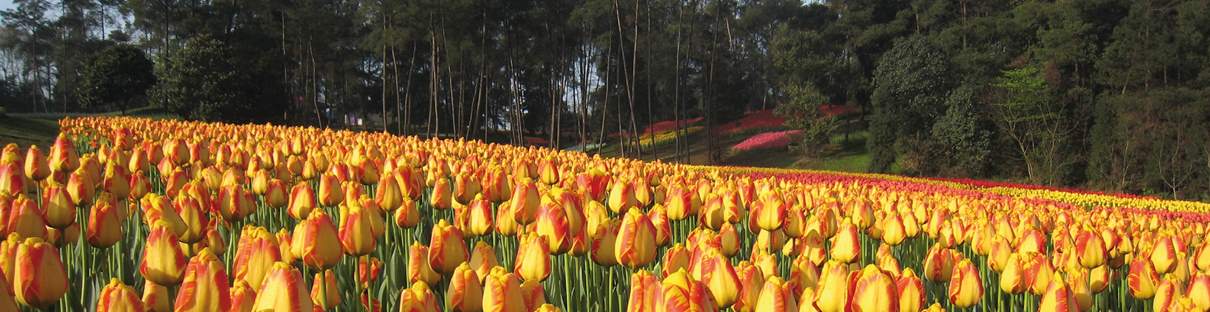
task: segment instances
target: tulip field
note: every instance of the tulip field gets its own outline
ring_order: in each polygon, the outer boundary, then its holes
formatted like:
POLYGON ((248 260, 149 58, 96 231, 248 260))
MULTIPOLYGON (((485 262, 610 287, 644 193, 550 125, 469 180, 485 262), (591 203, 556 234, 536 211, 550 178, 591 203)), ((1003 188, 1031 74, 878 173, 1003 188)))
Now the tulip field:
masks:
POLYGON ((1210 204, 982 181, 928 179, 888 175, 684 165, 591 156, 585 153, 467 141, 268 125, 244 125, 114 117, 82 117, 60 120, 61 133, 51 147, 5 145, 0 165, 0 311, 928 311, 1205 311, 1210 308, 1210 204))

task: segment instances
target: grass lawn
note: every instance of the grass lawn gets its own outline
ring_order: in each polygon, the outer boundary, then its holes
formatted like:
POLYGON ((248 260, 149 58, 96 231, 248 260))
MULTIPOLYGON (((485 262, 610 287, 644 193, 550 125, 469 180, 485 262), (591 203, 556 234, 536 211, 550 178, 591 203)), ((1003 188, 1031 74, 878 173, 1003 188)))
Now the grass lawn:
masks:
POLYGON ((0 147, 14 142, 23 148, 32 144, 37 144, 47 149, 53 142, 59 130, 57 119, 42 118, 23 117, 9 115, 0 117, 0 147))

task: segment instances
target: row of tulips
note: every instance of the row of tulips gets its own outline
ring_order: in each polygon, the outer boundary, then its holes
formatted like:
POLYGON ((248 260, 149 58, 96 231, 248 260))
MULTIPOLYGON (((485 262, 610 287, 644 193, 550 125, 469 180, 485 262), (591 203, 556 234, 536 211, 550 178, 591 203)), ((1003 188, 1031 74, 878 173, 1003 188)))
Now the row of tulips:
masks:
POLYGON ((1024 198, 907 180, 802 173, 765 176, 728 168, 694 167, 598 157, 567 151, 308 128, 89 117, 61 120, 63 133, 45 153, 35 147, 6 146, 0 156, 0 245, 0 310, 199 311, 558 311, 909 311, 959 309, 998 310, 1205 310, 1210 308, 1210 245, 1203 213, 1170 214, 1147 209, 1087 208, 1055 201, 1024 198))

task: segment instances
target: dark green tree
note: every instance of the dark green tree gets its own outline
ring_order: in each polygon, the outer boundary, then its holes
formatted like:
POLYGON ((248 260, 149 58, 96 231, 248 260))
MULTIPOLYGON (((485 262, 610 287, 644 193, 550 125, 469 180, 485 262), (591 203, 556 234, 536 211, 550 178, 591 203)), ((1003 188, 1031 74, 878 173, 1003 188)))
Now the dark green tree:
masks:
POLYGON ((199 120, 220 120, 224 111, 237 107, 237 95, 235 91, 238 86, 235 70, 230 61, 231 56, 223 43, 207 35, 201 35, 188 40, 182 49, 173 50, 155 69, 160 80, 151 91, 152 102, 185 118, 199 120))
POLYGON ((950 67, 947 54, 922 36, 914 35, 900 41, 882 57, 874 76, 874 89, 872 97, 868 147, 872 155, 870 170, 876 172, 887 172, 900 155, 926 152, 921 144, 916 144, 926 139, 935 119, 946 111, 945 102, 951 86, 950 67))
POLYGON ((82 106, 92 110, 115 108, 124 113, 127 109, 145 103, 147 91, 156 81, 153 64, 145 55, 143 51, 132 46, 122 44, 109 47, 103 50, 87 62, 81 74, 80 86, 78 92, 82 106))

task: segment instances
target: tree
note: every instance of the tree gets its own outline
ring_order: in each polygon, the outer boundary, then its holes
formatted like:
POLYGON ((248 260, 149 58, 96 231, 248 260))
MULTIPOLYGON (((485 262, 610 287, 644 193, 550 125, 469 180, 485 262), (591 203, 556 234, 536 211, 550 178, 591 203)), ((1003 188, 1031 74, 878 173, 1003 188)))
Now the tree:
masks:
POLYGON ((987 121, 984 117, 987 114, 979 109, 979 89, 973 86, 964 85, 951 92, 946 102, 947 109, 944 115, 934 123, 931 132, 932 141, 938 146, 938 154, 942 173, 950 176, 973 177, 982 176, 987 168, 992 148, 993 134, 987 121))
POLYGON ((229 60, 230 55, 223 43, 207 35, 201 35, 188 40, 183 48, 172 51, 156 69, 159 81, 152 90, 152 98, 154 103, 188 119, 205 120, 220 120, 226 110, 236 107, 237 94, 233 91, 238 87, 235 70, 229 60))
POLYGON ((899 155, 906 153, 927 152, 918 144, 912 144, 908 141, 922 141, 928 134, 935 119, 945 111, 945 102, 950 89, 950 66, 947 61, 947 54, 919 34, 899 41, 882 58, 875 72, 873 94, 871 98, 872 111, 870 119, 868 147, 871 152, 870 170, 876 172, 888 171, 899 155))
POLYGON ((825 116, 820 113, 819 106, 825 102, 825 97, 811 85, 803 83, 798 84, 786 85, 780 88, 785 91, 785 100, 776 107, 776 112, 786 118, 786 126, 802 130, 801 142, 798 148, 808 156, 817 156, 822 147, 830 142, 831 135, 838 125, 833 116, 825 116))
POLYGON ((1064 149, 1069 137, 1070 129, 1064 121, 1064 106, 1056 104, 1040 69, 1035 64, 1015 69, 1006 70, 995 84, 1000 100, 992 102, 993 118, 1001 132, 1014 144, 1025 167, 1028 178, 1035 183, 1055 183, 1060 182, 1064 174, 1063 170, 1072 163, 1064 155, 1064 149))
POLYGON ((94 110, 113 107, 125 113, 126 109, 139 104, 146 100, 146 91, 155 83, 156 79, 152 62, 148 60, 143 51, 130 45, 121 44, 109 47, 99 53, 87 62, 83 70, 79 90, 81 104, 86 108, 94 110))

